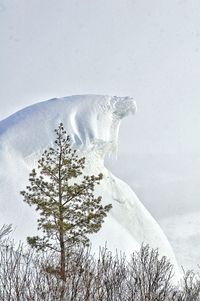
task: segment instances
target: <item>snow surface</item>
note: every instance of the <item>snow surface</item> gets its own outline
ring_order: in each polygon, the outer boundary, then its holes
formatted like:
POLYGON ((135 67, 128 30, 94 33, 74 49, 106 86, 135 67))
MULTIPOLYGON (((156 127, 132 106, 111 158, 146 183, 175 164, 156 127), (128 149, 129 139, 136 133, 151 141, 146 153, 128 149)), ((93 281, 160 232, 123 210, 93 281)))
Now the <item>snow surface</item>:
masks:
POLYGON ((43 150, 54 142, 54 130, 60 122, 64 123, 66 130, 71 136, 74 145, 87 160, 86 172, 92 174, 103 173, 104 177, 100 186, 96 189, 96 193, 102 195, 104 204, 112 203, 113 207, 105 221, 100 232, 91 237, 94 249, 106 242, 109 249, 113 250, 117 249, 130 253, 139 247, 142 242, 148 243, 153 247, 159 249, 161 255, 166 255, 177 268, 175 256, 167 239, 161 228, 143 205, 129 186, 111 173, 104 165, 104 159, 105 155, 115 152, 117 147, 119 127, 122 118, 136 111, 136 105, 132 97, 117 97, 93 95, 85 95, 60 98, 38 103, 21 110, 0 122, 0 217, 1 223, 12 223, 15 229, 14 234, 15 238, 23 240, 28 235, 36 234, 36 212, 23 203, 19 191, 25 188, 30 170, 34 167, 43 150))

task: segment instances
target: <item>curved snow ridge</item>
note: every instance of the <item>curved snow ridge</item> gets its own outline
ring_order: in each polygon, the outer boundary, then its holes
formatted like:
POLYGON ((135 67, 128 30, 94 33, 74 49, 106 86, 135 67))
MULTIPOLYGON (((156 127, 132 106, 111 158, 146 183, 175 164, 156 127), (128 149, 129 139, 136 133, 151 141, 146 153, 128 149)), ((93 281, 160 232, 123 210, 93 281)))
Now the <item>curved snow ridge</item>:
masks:
POLYGON ((38 149, 45 148, 53 138, 55 128, 57 128, 59 123, 63 122, 68 134, 70 134, 74 147, 83 150, 96 148, 101 150, 102 154, 107 152, 111 152, 116 149, 117 145, 120 120, 131 113, 135 113, 136 109, 136 104, 131 96, 124 97, 93 95, 81 95, 53 99, 32 105, 21 110, 0 122, 0 138, 1 146, 6 139, 6 143, 10 142, 14 148, 20 151, 24 156, 28 156, 34 151, 38 151, 38 149), (30 128, 31 130, 31 146, 24 148, 23 146, 30 137, 30 128), (15 135, 17 131, 18 135, 15 135))
POLYGON ((97 246, 107 241, 108 245, 111 249, 134 251, 143 241, 152 247, 159 248, 161 255, 166 255, 176 267, 176 260, 168 240, 159 226, 128 185, 113 175, 104 167, 104 155, 116 149, 118 141, 118 133, 121 120, 129 114, 136 112, 136 104, 132 97, 124 97, 93 95, 85 95, 81 96, 73 96, 41 102, 23 109, 0 122, 0 165, 4 167, 0 171, 0 219, 2 223, 11 223, 16 227, 16 238, 23 239, 29 235, 35 234, 36 217, 32 209, 22 202, 19 192, 26 186, 29 173, 45 148, 51 145, 55 139, 54 130, 62 121, 67 132, 71 137, 73 144, 87 160, 85 172, 89 174, 97 174, 101 172, 104 176, 101 184, 96 188, 96 193, 102 196, 104 204, 111 203, 113 207, 99 232, 92 237, 92 241, 97 246))

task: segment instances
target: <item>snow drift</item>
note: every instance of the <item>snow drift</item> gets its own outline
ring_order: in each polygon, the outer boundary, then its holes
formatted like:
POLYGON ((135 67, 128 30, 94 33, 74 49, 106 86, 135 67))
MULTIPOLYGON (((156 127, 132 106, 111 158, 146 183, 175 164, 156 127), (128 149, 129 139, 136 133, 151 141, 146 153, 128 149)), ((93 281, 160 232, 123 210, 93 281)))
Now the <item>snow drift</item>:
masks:
POLYGON ((138 248, 142 242, 149 243, 151 247, 159 248, 160 254, 168 256, 176 267, 176 260, 166 237, 157 223, 145 208, 130 187, 111 173, 104 165, 104 159, 105 155, 116 151, 117 147, 119 127, 122 119, 129 114, 136 112, 136 105, 131 97, 116 97, 93 95, 86 95, 82 96, 74 96, 57 99, 53 99, 30 106, 14 114, 0 122, 0 217, 1 223, 12 223, 15 229, 14 236, 18 239, 23 239, 28 235, 36 234, 36 218, 34 210, 23 203, 19 191, 25 188, 30 170, 34 167, 43 150, 54 142, 54 129, 63 121, 66 130, 71 136, 73 146, 79 150, 82 155, 86 156, 87 162, 86 172, 92 174, 103 173, 104 178, 96 193, 103 196, 103 203, 112 203, 113 207, 105 221, 100 232, 91 237, 94 248, 107 243, 109 250, 123 250, 129 253, 138 248))

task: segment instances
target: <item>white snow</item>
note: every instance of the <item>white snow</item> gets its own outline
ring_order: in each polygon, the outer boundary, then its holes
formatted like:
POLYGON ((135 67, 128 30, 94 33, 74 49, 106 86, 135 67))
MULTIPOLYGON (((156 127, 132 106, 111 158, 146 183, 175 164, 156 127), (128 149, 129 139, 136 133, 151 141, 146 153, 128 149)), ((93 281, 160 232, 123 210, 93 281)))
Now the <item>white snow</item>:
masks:
POLYGON ((118 249, 129 253, 137 249, 142 242, 148 243, 153 247, 159 249, 161 255, 166 255, 177 268, 175 256, 165 235, 160 227, 127 184, 116 177, 104 166, 104 157, 117 149, 118 133, 121 119, 136 111, 136 105, 132 97, 117 97, 93 95, 86 95, 82 96, 75 96, 53 99, 30 106, 14 114, 0 122, 0 217, 1 223, 12 223, 15 229, 14 234, 15 238, 23 240, 28 235, 32 235, 36 230, 36 215, 33 209, 23 203, 19 191, 25 188, 29 173, 37 161, 43 150, 54 142, 54 130, 60 122, 64 123, 66 130, 71 136, 74 145, 87 160, 86 172, 92 174, 103 173, 104 179, 95 192, 103 196, 103 203, 112 203, 113 207, 100 232, 91 237, 94 247, 107 243, 108 248, 112 250, 118 249))
POLYGON ((183 266, 184 269, 192 269, 199 272, 199 266, 200 258, 199 249, 200 243, 199 245, 200 229, 200 217, 199 212, 186 212, 182 214, 171 216, 165 218, 160 221, 161 226, 166 229, 166 232, 168 236, 175 252, 175 254, 179 254, 177 260, 180 266, 183 266))

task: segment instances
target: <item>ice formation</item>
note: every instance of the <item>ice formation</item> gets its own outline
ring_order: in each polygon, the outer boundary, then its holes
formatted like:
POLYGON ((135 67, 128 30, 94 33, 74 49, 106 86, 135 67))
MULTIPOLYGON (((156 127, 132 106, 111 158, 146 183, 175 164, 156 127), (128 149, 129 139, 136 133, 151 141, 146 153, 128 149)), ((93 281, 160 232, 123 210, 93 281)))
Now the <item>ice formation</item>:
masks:
POLYGON ((83 96, 75 96, 53 99, 30 106, 14 114, 0 122, 0 217, 1 223, 12 223, 15 229, 14 234, 19 240, 35 232, 36 219, 33 208, 30 208, 22 202, 19 191, 24 188, 27 182, 29 172, 35 164, 42 151, 54 141, 54 130, 60 122, 63 122, 66 130, 70 135, 74 145, 87 159, 88 164, 86 170, 89 174, 103 173, 104 178, 96 193, 103 196, 104 203, 112 203, 113 207, 100 232, 91 237, 94 248, 107 243, 109 250, 123 250, 129 253, 138 248, 142 242, 148 243, 155 248, 159 248, 160 254, 168 256, 172 263, 176 264, 175 257, 166 237, 157 223, 145 208, 128 185, 112 174, 104 165, 104 158, 106 154, 116 150, 117 146, 120 121, 127 115, 136 111, 136 105, 131 97, 116 97, 93 95, 85 95, 83 96))

